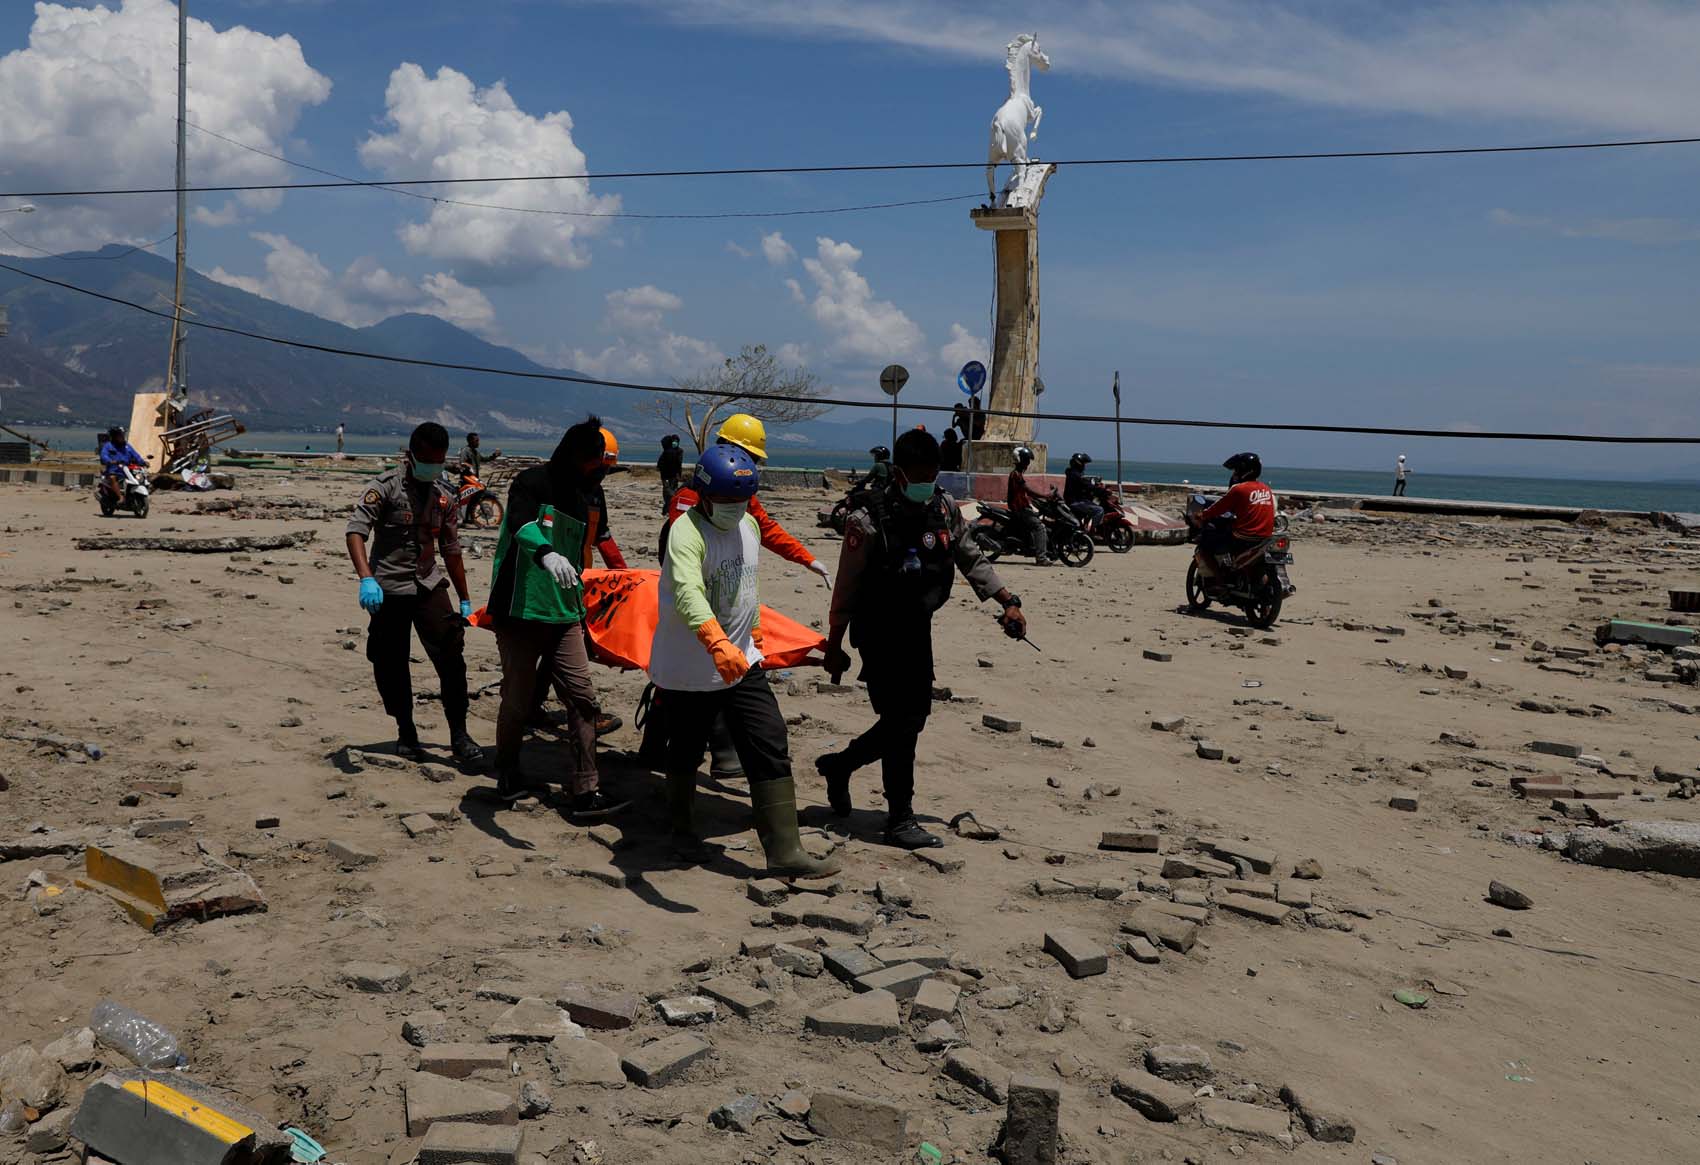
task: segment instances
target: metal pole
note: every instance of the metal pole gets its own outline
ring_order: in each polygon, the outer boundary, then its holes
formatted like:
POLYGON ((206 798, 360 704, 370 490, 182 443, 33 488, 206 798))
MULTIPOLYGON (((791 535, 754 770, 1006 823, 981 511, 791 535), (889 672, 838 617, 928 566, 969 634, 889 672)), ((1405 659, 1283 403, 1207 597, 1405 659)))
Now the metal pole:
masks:
POLYGON ((1112 390, 1115 404, 1116 474, 1119 502, 1125 509, 1125 489, 1123 485, 1122 450, 1122 432, 1120 416, 1121 395, 1119 381, 1119 369, 1114 374, 1112 390))
POLYGON ((898 417, 898 393, 892 393, 892 431, 891 446, 894 450, 897 439, 898 417))
POLYGON ((187 176, 186 149, 187 33, 187 0, 178 0, 178 72, 176 170, 176 240, 173 321, 165 387, 169 398, 175 396, 185 378, 182 355, 183 333, 183 291, 186 257, 186 198, 187 176))

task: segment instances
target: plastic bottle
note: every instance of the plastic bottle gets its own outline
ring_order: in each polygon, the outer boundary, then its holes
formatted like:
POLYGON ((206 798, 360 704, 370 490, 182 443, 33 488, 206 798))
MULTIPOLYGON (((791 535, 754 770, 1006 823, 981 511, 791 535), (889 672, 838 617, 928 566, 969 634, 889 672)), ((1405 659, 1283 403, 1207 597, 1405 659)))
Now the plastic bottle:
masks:
POLYGON ((103 1000, 93 1009, 90 1025, 99 1043, 120 1052, 140 1068, 157 1069, 180 1067, 188 1062, 180 1051, 176 1036, 170 1030, 123 1005, 109 1000, 103 1000))

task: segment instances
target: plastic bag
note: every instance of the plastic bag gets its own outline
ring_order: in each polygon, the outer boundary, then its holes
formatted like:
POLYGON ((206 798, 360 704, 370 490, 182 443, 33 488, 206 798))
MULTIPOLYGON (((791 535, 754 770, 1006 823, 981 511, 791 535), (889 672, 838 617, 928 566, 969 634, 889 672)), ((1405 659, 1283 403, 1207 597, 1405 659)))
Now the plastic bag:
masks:
POLYGON ((92 1011, 90 1025, 100 1044, 120 1052, 140 1068, 155 1069, 180 1067, 187 1063, 186 1057, 182 1056, 176 1036, 168 1029, 121 1004, 104 999, 92 1011))

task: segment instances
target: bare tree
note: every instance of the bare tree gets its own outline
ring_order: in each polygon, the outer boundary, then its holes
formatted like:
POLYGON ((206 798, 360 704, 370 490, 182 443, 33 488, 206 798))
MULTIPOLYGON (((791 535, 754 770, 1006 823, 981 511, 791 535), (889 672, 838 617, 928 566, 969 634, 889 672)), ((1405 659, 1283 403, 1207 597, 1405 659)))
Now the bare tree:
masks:
POLYGON ((689 434, 700 454, 709 443, 717 421, 731 412, 748 412, 769 423, 794 423, 814 419, 829 410, 829 405, 815 402, 824 392, 815 375, 804 366, 784 367, 765 345, 745 345, 738 354, 712 367, 674 382, 681 388, 711 395, 658 394, 637 410, 689 434), (787 400, 760 399, 769 394, 798 398, 787 400))

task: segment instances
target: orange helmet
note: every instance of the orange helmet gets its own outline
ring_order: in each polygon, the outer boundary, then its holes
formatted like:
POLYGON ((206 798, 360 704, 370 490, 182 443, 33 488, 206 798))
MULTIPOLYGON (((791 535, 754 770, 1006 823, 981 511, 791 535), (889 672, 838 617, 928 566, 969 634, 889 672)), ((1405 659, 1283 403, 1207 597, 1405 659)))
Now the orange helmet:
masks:
POLYGON ((619 447, 617 439, 612 431, 606 427, 602 427, 600 431, 604 441, 603 461, 607 466, 612 467, 618 464, 619 447))

